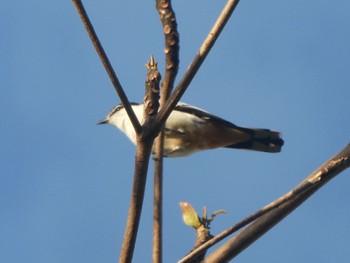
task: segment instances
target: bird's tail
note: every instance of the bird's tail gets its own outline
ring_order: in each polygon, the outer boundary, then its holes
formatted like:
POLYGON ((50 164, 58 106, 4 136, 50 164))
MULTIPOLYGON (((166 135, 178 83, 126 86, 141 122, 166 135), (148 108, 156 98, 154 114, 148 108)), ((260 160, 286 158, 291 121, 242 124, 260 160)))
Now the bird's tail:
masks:
POLYGON ((246 149, 265 152, 276 153, 281 151, 281 147, 283 146, 284 142, 279 132, 273 131, 266 129, 257 129, 239 128, 243 131, 247 133, 251 134, 251 139, 244 142, 239 143, 226 146, 228 148, 246 149))

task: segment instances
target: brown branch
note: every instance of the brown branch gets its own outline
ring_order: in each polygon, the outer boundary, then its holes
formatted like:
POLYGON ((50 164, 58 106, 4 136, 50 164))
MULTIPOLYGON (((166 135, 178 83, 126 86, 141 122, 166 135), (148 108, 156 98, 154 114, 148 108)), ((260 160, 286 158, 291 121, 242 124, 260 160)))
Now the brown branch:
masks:
MULTIPOLYGON (((155 141, 154 148, 155 153, 154 158, 154 184, 153 197, 154 195, 153 204, 153 242, 152 263, 162 263, 162 257, 163 253, 162 248, 163 248, 162 243, 162 237, 163 229, 162 231, 163 197, 163 161, 164 139, 164 131, 162 130, 159 134, 155 141)), ((162 105, 162 99, 161 101, 161 107, 162 105)))
POLYGON ((231 259, 237 255, 274 226, 306 200, 313 194, 336 176, 345 170, 350 167, 350 144, 349 144, 333 157, 326 162, 300 183, 296 188, 298 192, 300 185, 309 185, 308 189, 299 194, 294 198, 260 218, 255 221, 236 236, 232 238, 209 256, 205 262, 225 262, 231 259))
POLYGON ((157 64, 152 56, 148 64, 146 64, 147 68, 147 75, 145 83, 146 90, 144 100, 144 123, 142 127, 142 133, 137 135, 137 149, 135 167, 134 179, 130 204, 126 228, 119 260, 120 263, 127 263, 132 262, 133 253, 137 236, 138 228, 140 220, 143 203, 146 182, 149 158, 151 153, 153 143, 156 135, 150 128, 150 124, 152 121, 152 117, 157 114, 159 105, 159 84, 161 77, 157 68, 157 64))
MULTIPOLYGON (((207 241, 211 239, 212 237, 209 230, 209 227, 205 226, 206 225, 201 225, 200 227, 196 229, 196 239, 195 244, 193 249, 195 250, 196 249, 207 242, 207 241)), ((204 258, 206 254, 207 250, 204 250, 192 260, 188 262, 190 263, 200 263, 204 258)))
POLYGON ((182 263, 187 262, 191 259, 196 257, 203 251, 208 249, 230 235, 246 226, 251 223, 255 220, 270 212, 270 211, 279 207, 288 201, 296 197, 297 195, 302 193, 309 189, 310 185, 307 181, 298 185, 300 186, 293 189, 293 190, 284 195, 247 217, 238 223, 223 231, 219 234, 214 237, 209 241, 199 247, 195 250, 190 253, 180 260, 178 263, 182 263))
MULTIPOLYGON (((153 248, 152 259, 153 257, 152 263, 160 263, 162 260, 162 223, 161 225, 162 219, 162 176, 163 164, 162 160, 163 150, 163 144, 159 145, 161 143, 160 136, 158 136, 155 142, 156 153, 154 167, 155 165, 154 176, 154 199, 153 214, 154 218, 153 223, 153 248)), ((157 112, 153 113, 155 114, 158 112, 159 102, 159 92, 157 97, 153 98, 158 100, 153 102, 157 104, 157 112)), ((160 78, 157 78, 157 85, 159 89, 159 84, 160 78)), ((156 73, 160 76, 160 75, 157 69, 156 73)))
MULTIPOLYGON (((290 192, 263 208, 253 215, 254 217, 258 216, 259 218, 237 235, 232 238, 206 258, 204 262, 226 262, 234 257, 265 233, 295 209, 320 188, 341 172, 350 167, 350 143, 341 151, 325 163, 314 172, 306 178, 290 192)), ((189 262, 194 258, 203 250, 205 250, 224 238, 221 233, 220 239, 217 239, 218 235, 204 245, 191 253, 178 262, 189 262), (210 243, 210 246, 206 245, 210 243)), ((233 233, 233 228, 235 231, 251 222, 252 216, 251 216, 234 226, 229 232, 233 233)), ((225 231, 225 238, 229 233, 225 231)))
POLYGON ((162 263, 162 236, 163 230, 162 231, 163 198, 163 155, 164 135, 162 131, 158 136, 155 141, 154 147, 155 151, 154 162, 154 184, 153 197, 154 195, 153 204, 153 242, 152 263, 162 263))
POLYGON ((165 73, 163 81, 161 86, 165 99, 167 99, 173 88, 174 82, 178 71, 179 63, 179 34, 177 30, 177 24, 175 14, 172 8, 171 0, 156 0, 156 7, 158 11, 163 28, 163 32, 165 37, 165 47, 164 51, 166 60, 165 67, 165 73))
POLYGON ((160 90, 159 89, 159 85, 161 78, 161 76, 158 70, 157 66, 157 62, 155 61, 153 56, 152 55, 148 64, 146 64, 147 70, 147 75, 145 83, 145 87, 144 108, 144 121, 145 125, 150 120, 152 116, 154 116, 158 113, 159 105, 159 94, 160 90))
MULTIPOLYGON (((165 74, 161 86, 161 91, 160 108, 162 108, 167 100, 173 88, 179 65, 179 34, 177 30, 177 24, 175 14, 172 8, 170 0, 156 0, 156 6, 162 23, 165 40, 165 74)), ((162 263, 162 215, 163 211, 162 207, 163 191, 163 158, 164 136, 163 128, 161 131, 155 141, 154 148, 155 153, 154 162, 154 198, 153 213, 154 217, 153 222, 153 254, 152 252, 153 263, 162 263)), ((162 123, 162 127, 164 127, 164 123, 162 123)))
POLYGON ((136 240, 141 214, 146 183, 149 159, 153 142, 152 140, 144 141, 138 141, 136 151, 135 167, 134 178, 129 209, 127 222, 125 230, 123 242, 119 259, 119 263, 128 263, 132 262, 132 259, 136 240))
POLYGON ((137 134, 141 133, 141 126, 134 112, 133 111, 129 101, 122 87, 112 66, 103 48, 93 27, 91 22, 81 1, 82 0, 72 0, 75 6, 85 28, 88 34, 105 69, 115 89, 123 104, 130 119, 137 134))
POLYGON ((227 22, 240 0, 228 0, 228 1, 207 37, 204 41, 202 45, 191 63, 188 68, 186 72, 176 87, 176 88, 167 102, 164 106, 160 111, 158 116, 155 118, 158 120, 154 123, 163 123, 163 121, 167 119, 171 112, 179 101, 194 77, 215 43, 227 22))

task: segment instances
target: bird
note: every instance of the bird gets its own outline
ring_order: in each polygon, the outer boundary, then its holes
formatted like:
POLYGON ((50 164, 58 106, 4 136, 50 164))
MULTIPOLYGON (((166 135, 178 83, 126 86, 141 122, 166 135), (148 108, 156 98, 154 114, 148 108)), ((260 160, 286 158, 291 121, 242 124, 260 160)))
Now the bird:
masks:
MULTIPOLYGON (((164 157, 184 157, 200 151, 224 147, 224 148, 243 149, 272 153, 280 152, 284 142, 279 132, 268 129, 248 128, 238 126, 226 120, 197 107, 179 101, 178 103, 168 118, 164 128, 164 157)), ((119 104, 112 109, 106 117, 96 124, 110 124, 120 129, 136 146, 136 133, 123 105, 119 104)), ((142 124, 144 104, 131 103, 131 106, 135 113, 138 119, 142 124)))

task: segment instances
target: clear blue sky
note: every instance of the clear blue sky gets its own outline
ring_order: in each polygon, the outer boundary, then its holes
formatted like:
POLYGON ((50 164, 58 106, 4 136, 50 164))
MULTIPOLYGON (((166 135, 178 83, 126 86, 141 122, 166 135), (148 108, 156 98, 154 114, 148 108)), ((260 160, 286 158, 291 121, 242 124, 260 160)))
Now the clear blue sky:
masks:
MULTIPOLYGON (((71 1, 1 1, 0 6, 0 84, 1 88, 0 105, 1 127, 0 146, 0 261, 8 263, 116 262, 119 254, 129 203, 135 147, 115 127, 95 125, 119 100, 90 42, 71 1)), ((243 126, 275 129, 283 133, 285 145, 281 154, 270 154, 224 149, 202 152, 186 158, 165 160, 164 235, 164 262, 175 262, 190 250, 194 242, 194 231, 182 223, 178 202, 187 201, 200 211, 203 205, 209 210, 226 209, 228 214, 217 218, 212 228, 212 234, 218 233, 286 192, 349 142, 350 54, 350 2, 345 0, 333 1, 246 1, 242 0, 224 32, 185 95, 183 100, 243 126)), ((350 198, 350 172, 346 171, 325 187, 265 236, 236 258, 236 262, 349 262, 350 210, 347 203, 350 198)), ((123 86, 131 101, 142 101, 146 71, 144 65, 153 53, 163 73, 163 36, 154 1, 142 1, 137 8, 133 1, 85 1, 87 10, 123 86)), ((174 1, 181 37, 180 75, 184 72, 225 1, 174 1)), ((148 182, 142 219, 134 262, 151 262, 152 179, 150 175, 148 182)))

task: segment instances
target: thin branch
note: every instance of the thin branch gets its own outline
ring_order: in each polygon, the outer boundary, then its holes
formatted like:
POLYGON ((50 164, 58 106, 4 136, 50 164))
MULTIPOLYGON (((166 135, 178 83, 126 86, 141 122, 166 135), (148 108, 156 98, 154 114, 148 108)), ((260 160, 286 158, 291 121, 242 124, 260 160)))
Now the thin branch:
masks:
MULTIPOLYGON (((158 113, 159 105, 160 92, 159 85, 161 78, 161 76, 158 70, 157 63, 156 61, 155 61, 153 56, 151 56, 150 60, 147 65, 146 63, 147 71, 147 75, 145 83, 144 109, 144 126, 146 126, 151 119, 151 117, 155 116, 158 113)), ((146 132, 148 131, 143 131, 146 132)))
POLYGON ((245 218, 241 221, 220 233, 207 242, 196 249, 192 251, 179 261, 178 263, 184 263, 200 254, 201 252, 206 250, 213 246, 225 238, 246 226, 251 223, 255 220, 270 212, 270 211, 279 207, 288 201, 291 200, 308 189, 311 185, 307 183, 302 183, 296 188, 284 195, 262 208, 254 213, 245 218))
POLYGON ((171 0, 156 0, 156 6, 162 23, 165 40, 165 46, 164 51, 166 60, 165 67, 165 73, 163 81, 161 87, 163 95, 164 94, 163 98, 166 100, 170 94, 173 88, 174 82, 178 71, 179 63, 179 34, 177 30, 177 24, 175 14, 172 8, 171 0))
MULTIPOLYGON (((154 144, 157 150, 154 164, 155 168, 154 173, 154 197, 153 214, 154 218, 153 223, 153 244, 152 263, 162 263, 162 223, 161 225, 162 219, 162 178, 163 164, 162 160, 163 150, 163 144, 159 145, 159 143, 162 143, 159 136, 158 136, 154 144)), ((157 100, 153 102, 159 106, 159 84, 160 78, 158 78, 157 83, 158 93, 157 100)), ((157 74, 160 76, 157 68, 156 70, 157 74)), ((157 106, 157 110, 154 115, 159 111, 157 106)))
POLYGON ((255 221, 240 233, 218 249, 208 256, 205 262, 225 262, 236 255, 285 217, 316 191, 330 180, 350 166, 350 144, 340 152, 324 164, 305 179, 291 191, 266 206, 237 224, 221 233, 194 251, 189 254, 178 262, 179 263, 189 262, 204 250, 206 250, 224 238, 252 222, 255 221))
POLYGON ((136 241, 143 203, 147 175, 148 165, 154 139, 156 134, 150 130, 150 124, 152 121, 152 117, 157 114, 159 105, 159 85, 161 76, 157 68, 157 64, 152 55, 149 63, 146 65, 147 69, 147 75, 145 83, 146 90, 144 100, 144 124, 142 127, 142 133, 138 134, 137 139, 137 149, 135 167, 134 179, 130 204, 127 222, 119 262, 122 263, 127 263, 132 262, 133 253, 136 241))
POLYGON ((153 242, 152 263, 162 263, 162 257, 163 253, 162 238, 163 228, 162 230, 163 206, 163 155, 164 135, 163 130, 158 136, 155 141, 154 147, 155 151, 154 162, 154 184, 153 197, 154 195, 153 204, 153 242))
POLYGON ((188 68, 185 74, 182 78, 174 91, 164 107, 160 110, 159 115, 155 118, 157 119, 156 123, 162 122, 167 119, 171 112, 179 101, 194 77, 215 43, 227 22, 240 0, 228 0, 228 1, 207 37, 204 41, 202 45, 188 68))
MULTIPOLYGON (((203 244, 205 243, 212 238, 212 235, 210 234, 209 227, 204 225, 203 225, 197 229, 196 230, 196 239, 195 243, 194 248, 195 249, 199 247, 203 244)), ((203 250, 196 258, 190 261, 192 262, 189 263, 200 263, 205 257, 207 250, 203 250)))
MULTIPOLYGON (((290 200, 281 206, 258 219, 246 228, 236 236, 232 238, 209 256, 205 262, 227 262, 237 255, 274 226, 306 200, 313 194, 336 176, 345 170, 350 167, 350 144, 349 144, 337 154, 322 165, 304 180, 300 185, 306 184, 310 185, 308 189, 297 195, 297 197, 290 200)), ((298 190, 299 186, 296 187, 298 190)))
POLYGON ((111 80, 113 85, 119 96, 123 104, 130 119, 137 134, 141 133, 141 126, 134 112, 133 111, 129 101, 122 87, 112 66, 103 48, 93 27, 91 22, 81 1, 82 0, 72 0, 75 6, 85 28, 96 50, 105 69, 111 80))
MULTIPOLYGON (((163 129, 162 129, 155 141, 154 146, 155 155, 154 156, 154 184, 153 197, 154 195, 153 204, 153 242, 152 263, 161 263, 162 261, 163 250, 162 241, 162 237, 163 231, 162 227, 163 211, 163 163, 164 137, 164 133, 163 129)), ((161 108, 164 101, 161 98, 161 108)))
MULTIPOLYGON (((165 40, 165 74, 161 86, 161 91, 160 108, 162 108, 167 100, 173 88, 175 79, 178 72, 179 62, 179 34, 177 30, 177 24, 175 14, 172 8, 171 0, 156 0, 156 6, 162 23, 165 40)), ((164 137, 164 132, 162 127, 161 130, 155 141, 154 148, 155 153, 154 160, 154 198, 153 213, 154 217, 153 222, 153 251, 152 255, 153 259, 153 263, 162 263, 162 234, 163 192, 163 159, 164 137)), ((164 127, 164 122, 161 126, 164 127)))
POLYGON ((145 189, 146 183, 149 160, 150 157, 153 140, 145 140, 147 141, 137 143, 135 166, 134 178, 130 203, 127 222, 125 230, 123 242, 119 259, 119 263, 131 263, 135 246, 142 208, 145 189))

